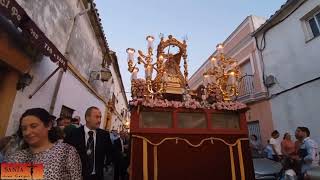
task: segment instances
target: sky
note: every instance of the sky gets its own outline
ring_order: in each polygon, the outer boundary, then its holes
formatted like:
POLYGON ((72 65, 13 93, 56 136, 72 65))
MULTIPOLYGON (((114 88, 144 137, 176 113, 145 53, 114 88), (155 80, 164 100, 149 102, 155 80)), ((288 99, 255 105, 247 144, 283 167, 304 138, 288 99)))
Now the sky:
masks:
MULTIPOLYGON (((224 41, 240 24, 248 15, 254 15, 268 18, 277 11, 286 0, 95 0, 107 40, 110 49, 116 53, 124 86, 126 92, 130 92, 131 85, 130 80, 131 75, 127 70, 127 58, 126 49, 130 47, 145 52, 147 47, 146 36, 151 35, 155 36, 155 48, 159 42, 159 34, 162 33, 165 37, 172 35, 179 40, 183 40, 183 37, 188 36, 187 44, 187 48, 189 71, 189 78, 215 50, 217 44, 224 41)), ((139 68, 141 73, 143 69, 142 66, 139 68)), ((128 98, 132 95, 127 94, 128 98)), ((138 75, 143 77, 142 73, 138 75)))

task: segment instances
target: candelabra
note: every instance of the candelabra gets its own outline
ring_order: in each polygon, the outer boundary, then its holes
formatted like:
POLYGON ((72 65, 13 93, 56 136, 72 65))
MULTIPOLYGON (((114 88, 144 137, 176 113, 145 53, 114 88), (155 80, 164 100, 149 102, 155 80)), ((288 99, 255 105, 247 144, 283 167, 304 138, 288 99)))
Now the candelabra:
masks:
POLYGON ((211 58, 210 63, 210 68, 206 69, 203 75, 204 77, 203 85, 205 86, 205 96, 208 96, 209 94, 216 93, 221 93, 222 97, 224 101, 231 101, 233 97, 237 96, 238 94, 238 83, 240 74, 239 67, 237 63, 237 61, 232 58, 226 56, 223 52, 224 48, 222 44, 218 44, 217 47, 217 51, 216 55, 211 58))
MULTIPOLYGON (((156 62, 154 64, 153 61, 153 47, 154 37, 148 35, 146 39, 148 43, 146 56, 142 51, 138 50, 138 64, 143 64, 144 65, 145 73, 145 86, 146 91, 143 95, 148 98, 153 97, 156 95, 160 95, 165 92, 166 78, 167 78, 165 69, 164 68, 164 58, 162 54, 157 54, 156 62), (152 79, 153 69, 157 72, 160 77, 162 77, 160 81, 153 81, 152 79)), ((134 64, 134 58, 135 50, 132 48, 128 48, 126 51, 128 55, 128 71, 132 74, 131 78, 132 88, 132 93, 133 99, 136 95, 135 91, 136 92, 139 85, 139 84, 136 83, 137 78, 137 74, 139 70, 136 66, 137 64, 134 64)))

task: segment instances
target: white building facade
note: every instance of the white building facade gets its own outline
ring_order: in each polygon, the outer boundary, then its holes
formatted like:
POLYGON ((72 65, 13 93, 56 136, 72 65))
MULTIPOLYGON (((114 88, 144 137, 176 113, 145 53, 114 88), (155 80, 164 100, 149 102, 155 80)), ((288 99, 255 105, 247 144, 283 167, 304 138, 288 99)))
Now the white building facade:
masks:
POLYGON ((264 65, 264 75, 268 89, 272 112, 272 116, 274 127, 282 134, 286 132, 294 133, 297 126, 304 126, 309 128, 311 132, 311 137, 320 143, 320 128, 319 117, 320 97, 319 93, 320 89, 320 35, 320 0, 298 0, 296 1, 289 1, 285 4, 263 25, 254 33, 259 45, 260 53, 263 59, 264 65))
POLYGON ((111 70, 112 74, 115 74, 112 78, 112 89, 110 89, 110 99, 109 104, 110 110, 109 114, 110 121, 108 127, 110 130, 114 130, 119 131, 126 130, 128 127, 128 123, 130 123, 130 115, 128 109, 128 103, 125 90, 120 72, 119 66, 118 64, 118 60, 115 52, 111 52, 112 61, 111 70))

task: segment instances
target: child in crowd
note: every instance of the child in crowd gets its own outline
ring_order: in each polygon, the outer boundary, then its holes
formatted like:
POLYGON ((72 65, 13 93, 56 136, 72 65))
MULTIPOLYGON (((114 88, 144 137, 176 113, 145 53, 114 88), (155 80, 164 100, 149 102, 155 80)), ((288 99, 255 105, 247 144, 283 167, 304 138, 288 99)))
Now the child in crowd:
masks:
POLYGON ((273 152, 272 145, 271 145, 269 140, 268 139, 267 144, 264 150, 264 151, 266 155, 266 158, 273 160, 273 152))

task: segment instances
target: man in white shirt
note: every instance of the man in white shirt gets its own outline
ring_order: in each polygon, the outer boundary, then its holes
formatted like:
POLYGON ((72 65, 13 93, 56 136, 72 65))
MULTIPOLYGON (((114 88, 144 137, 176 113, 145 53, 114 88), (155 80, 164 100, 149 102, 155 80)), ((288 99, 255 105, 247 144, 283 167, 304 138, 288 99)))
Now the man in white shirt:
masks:
POLYGON ((270 139, 270 143, 272 147, 273 151, 272 156, 273 154, 273 160, 278 161, 280 160, 282 154, 281 149, 281 141, 279 137, 280 137, 280 133, 276 130, 274 130, 271 135, 272 137, 270 139))

